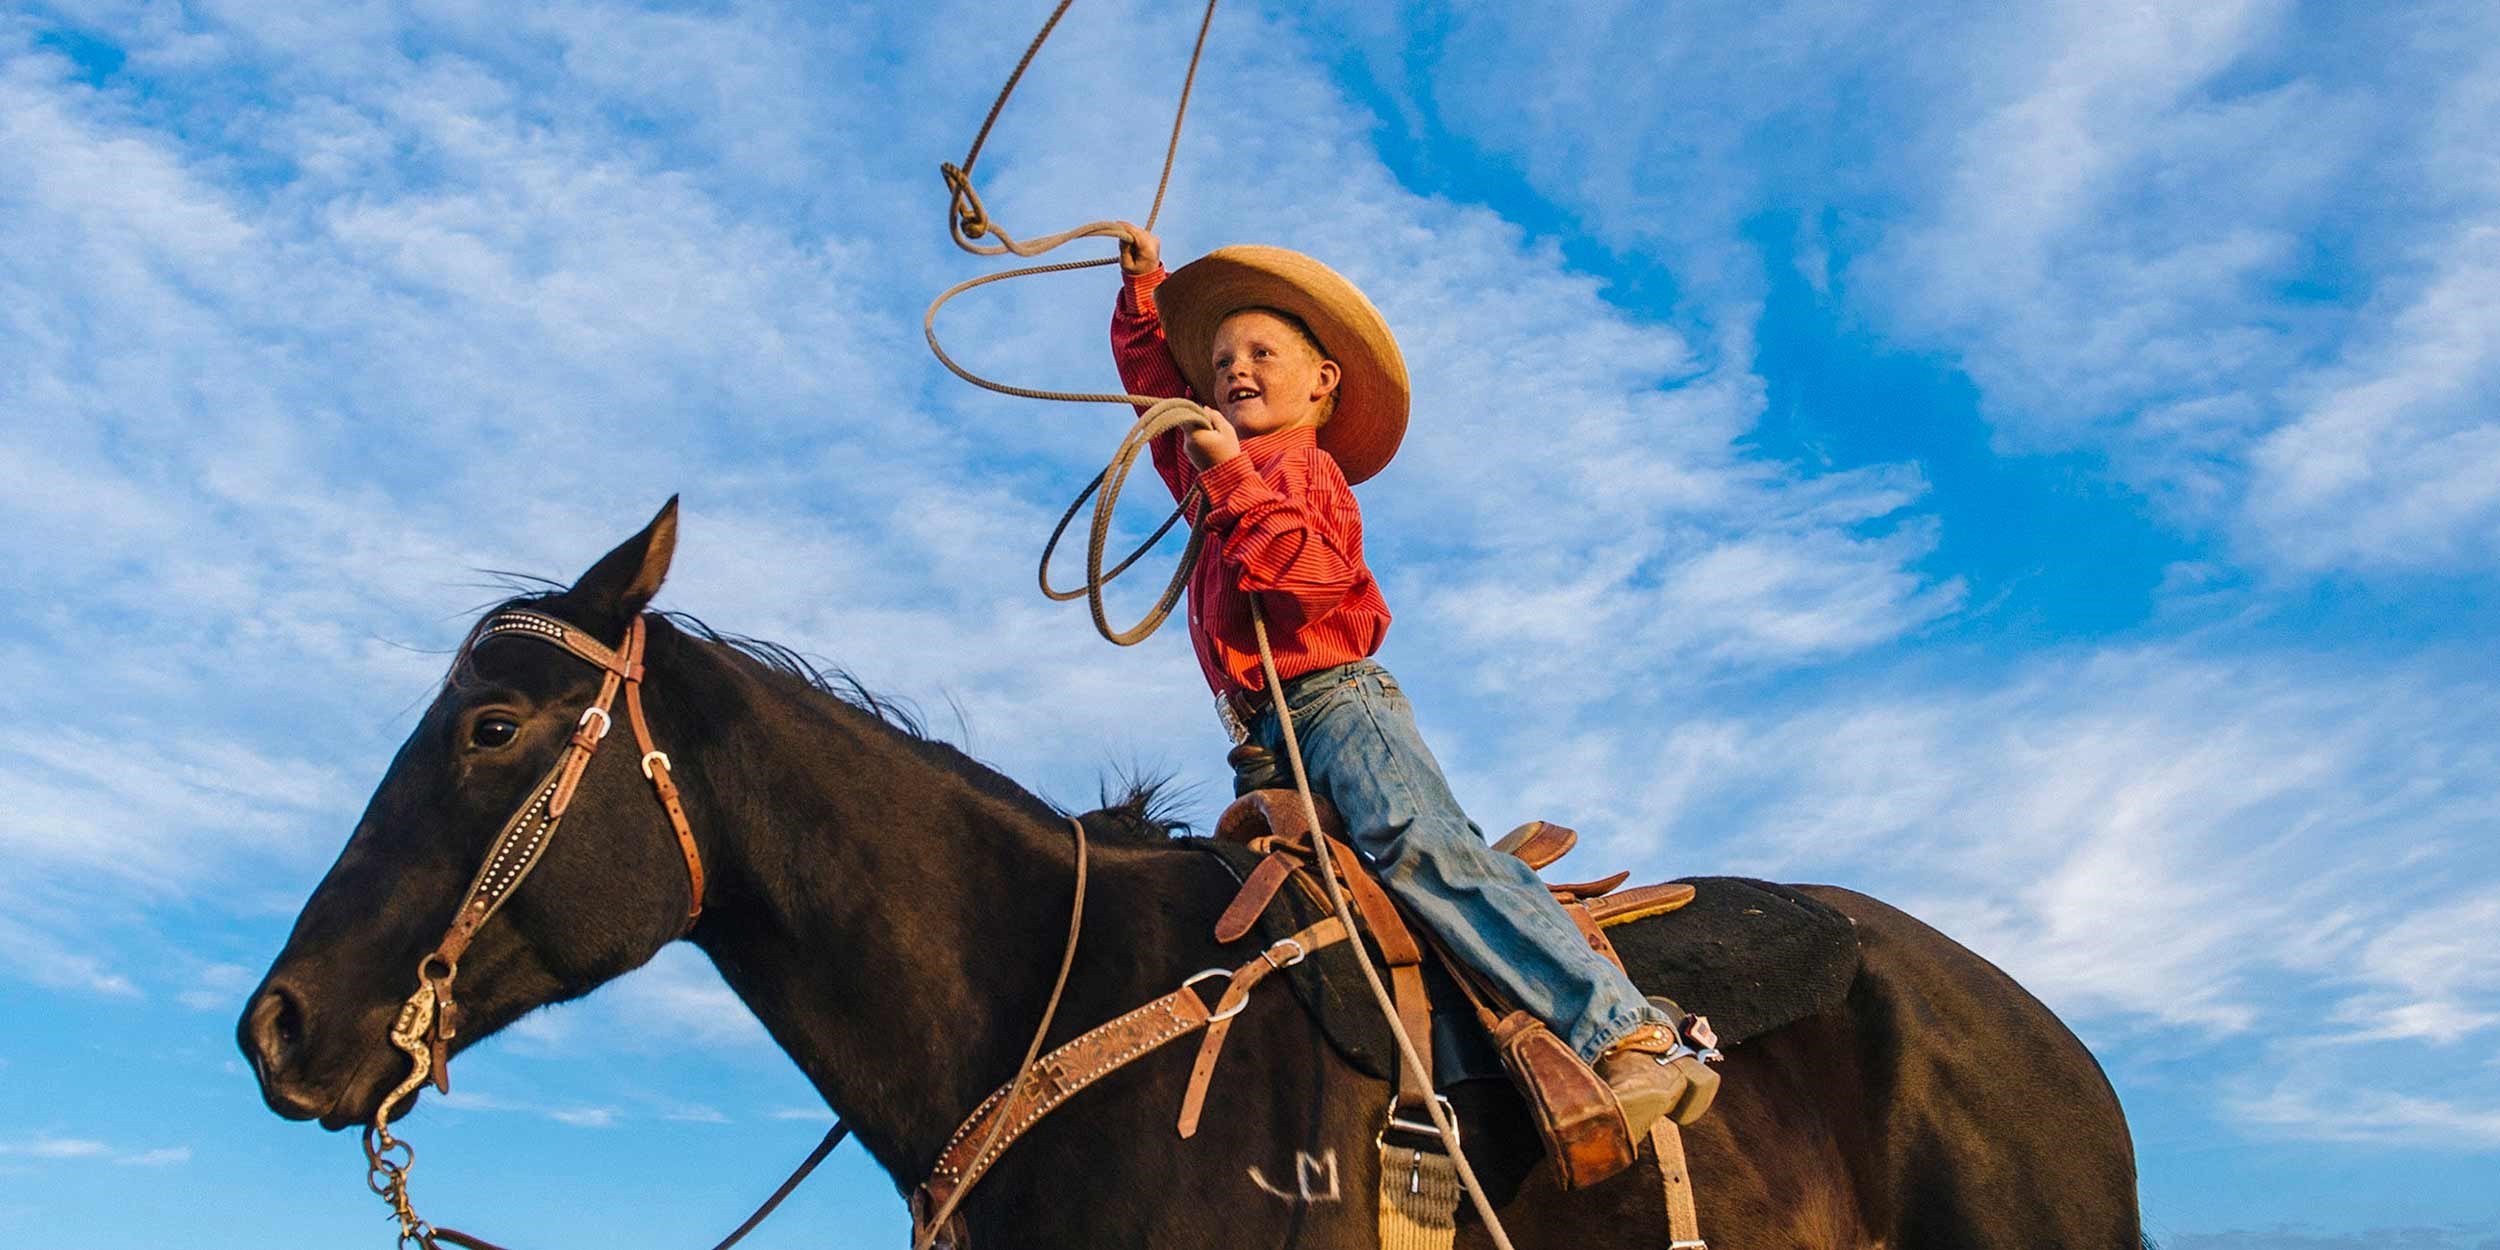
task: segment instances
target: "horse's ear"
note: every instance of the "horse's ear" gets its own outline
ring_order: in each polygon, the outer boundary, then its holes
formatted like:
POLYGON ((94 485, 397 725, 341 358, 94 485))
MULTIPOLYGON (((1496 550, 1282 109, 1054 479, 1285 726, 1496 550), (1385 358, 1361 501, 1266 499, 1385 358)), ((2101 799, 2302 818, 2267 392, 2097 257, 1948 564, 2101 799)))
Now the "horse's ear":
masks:
POLYGON ((576 582, 566 596, 595 618, 623 624, 639 614, 657 593, 665 578, 672 560, 677 535, 679 502, 673 494, 647 526, 596 562, 576 582))

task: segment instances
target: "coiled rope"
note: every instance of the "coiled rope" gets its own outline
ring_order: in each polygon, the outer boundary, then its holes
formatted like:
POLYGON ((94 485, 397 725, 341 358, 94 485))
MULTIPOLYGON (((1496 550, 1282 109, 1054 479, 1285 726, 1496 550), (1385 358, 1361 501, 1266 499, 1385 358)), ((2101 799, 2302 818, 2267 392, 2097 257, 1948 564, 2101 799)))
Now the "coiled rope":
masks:
MULTIPOLYGON (((1144 410, 1104 469, 1075 497, 1054 528, 1040 559, 1037 579, 1044 594, 1057 602, 1084 596, 1098 633, 1117 645, 1134 645, 1158 630, 1186 591, 1190 575, 1204 550, 1203 494, 1194 487, 1150 537, 1106 572, 1102 563, 1117 499, 1139 456, 1164 434, 1179 429, 1214 428, 1215 415, 1192 400, 1123 393, 1065 392, 1018 386, 983 377, 960 364, 943 349, 934 326, 939 309, 958 295, 989 283, 1115 264, 1116 256, 1018 267, 966 279, 938 294, 924 314, 924 334, 939 363, 964 381, 996 393, 1041 401, 1130 405, 1144 410), (1137 562, 1185 517, 1191 521, 1187 546, 1156 603, 1135 625, 1113 628, 1102 596, 1105 587, 1137 562), (1096 502, 1087 544, 1084 583, 1071 591, 1055 588, 1050 579, 1051 560, 1070 523, 1089 498, 1096 502)), ((1019 81, 1074 0, 1060 0, 1000 89, 961 163, 940 167, 949 195, 949 234, 960 248, 977 255, 1034 258, 1080 238, 1109 237, 1132 243, 1134 235, 1117 221, 1101 220, 1025 241, 1017 241, 988 212, 972 182, 972 169, 1019 81)), ((1497 1250, 1513 1250, 1505 1228, 1463 1153, 1456 1126, 1437 1098, 1424 1105, 1462 1186, 1497 1250)), ((1218 0, 1208 0, 1180 91, 1156 193, 1143 227, 1151 232, 1164 204, 1190 99, 1218 0)), ((1351 949, 1406 1067, 1420 1081, 1429 1080, 1427 1069, 1367 951, 1357 942, 1351 949)), ((1273 701, 1304 815, 1315 831, 1321 825, 1288 706, 1279 696, 1273 701)), ((1330 855, 1317 855, 1326 892, 1338 919, 1349 933, 1361 932, 1330 855)), ((1262 608, 1252 593, 1251 616, 1267 689, 1282 692, 1262 608)), ((933 1237, 969 1190, 956 1190, 930 1219, 920 1249, 933 1237)), ((1029 1075, 1032 1055, 1009 1086, 1010 1097, 1029 1075)))
MULTIPOLYGON (((940 292, 924 313, 924 335, 938 362, 964 381, 997 393, 1041 401, 1126 404, 1145 410, 1109 465, 1080 491, 1055 525, 1038 562, 1037 579, 1044 595, 1057 602, 1084 596, 1097 631, 1115 645, 1134 645, 1157 631, 1186 592, 1187 580, 1205 543, 1198 524, 1204 498, 1195 490, 1136 548, 1106 572, 1102 565, 1118 495, 1139 454, 1164 432, 1179 428, 1212 428, 1212 417, 1191 400, 1130 394, 1059 391, 1023 387, 983 377, 960 364, 942 347, 934 325, 940 309, 961 293, 995 282, 1115 264, 1113 257, 1016 267, 967 279, 940 292), (1186 549, 1152 608, 1134 625, 1116 629, 1109 620, 1103 589, 1156 546, 1185 517, 1192 520, 1186 549), (1066 591, 1051 584, 1051 561, 1070 524, 1089 499, 1096 501, 1086 553, 1085 581, 1066 591)), ((941 174, 949 190, 948 230, 957 246, 975 255, 1036 257, 1078 239, 1104 237, 1131 242, 1131 233, 1117 221, 1099 220, 1027 241, 1018 241, 990 216, 970 177, 991 132, 1027 68, 1075 0, 1060 0, 1004 83, 960 164, 942 164, 941 174)), ((1209 0, 1199 27, 1171 127, 1157 188, 1144 225, 1151 232, 1164 204, 1195 79, 1217 4, 1209 0)))

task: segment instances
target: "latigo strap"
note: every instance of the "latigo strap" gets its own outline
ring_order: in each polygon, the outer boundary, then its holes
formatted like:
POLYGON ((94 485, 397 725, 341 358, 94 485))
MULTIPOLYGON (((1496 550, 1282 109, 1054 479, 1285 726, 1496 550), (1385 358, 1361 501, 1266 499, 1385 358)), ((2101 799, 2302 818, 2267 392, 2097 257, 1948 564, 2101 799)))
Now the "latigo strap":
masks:
POLYGON ((1249 992, 1268 976, 1348 937, 1341 923, 1332 916, 1273 944, 1252 960, 1234 969, 1209 969, 1193 975, 1173 991, 1074 1038, 1037 1059, 1029 1073, 990 1093, 956 1130, 911 1200, 917 1245, 933 1233, 924 1222, 974 1185, 1025 1131, 1076 1094, 1106 1076, 1202 1028, 1211 1029, 1194 1064, 1181 1118, 1182 1136, 1193 1134, 1231 1020, 1246 1008, 1249 992), (1229 980, 1226 991, 1211 1009, 1194 986, 1219 977, 1229 980))

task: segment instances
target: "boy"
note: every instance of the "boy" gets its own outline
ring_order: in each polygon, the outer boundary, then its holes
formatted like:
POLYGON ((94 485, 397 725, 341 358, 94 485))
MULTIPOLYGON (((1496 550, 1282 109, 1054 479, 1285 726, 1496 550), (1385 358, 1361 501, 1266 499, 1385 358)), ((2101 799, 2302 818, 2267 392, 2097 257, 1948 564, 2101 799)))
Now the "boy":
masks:
POLYGON ((1249 596, 1258 595, 1312 785, 1334 801, 1353 840, 1401 903, 1506 998, 1543 1021, 1612 1087, 1635 1142, 1662 1113, 1688 1123, 1706 1110, 1718 1080, 1620 970, 1591 950, 1534 872, 1512 856, 1493 852, 1452 796, 1393 677, 1373 661, 1391 617, 1362 553, 1360 515, 1349 486, 1376 473, 1394 453, 1406 423, 1407 383, 1401 354, 1376 310, 1344 278, 1300 253, 1265 247, 1225 248, 1166 278, 1156 236, 1129 223, 1111 335, 1120 375, 1131 394, 1197 397, 1221 414, 1214 429, 1168 433, 1152 447, 1155 464, 1176 498, 1203 487, 1210 540, 1191 580, 1188 617, 1194 649, 1234 736, 1281 756, 1282 734, 1258 660, 1249 596))

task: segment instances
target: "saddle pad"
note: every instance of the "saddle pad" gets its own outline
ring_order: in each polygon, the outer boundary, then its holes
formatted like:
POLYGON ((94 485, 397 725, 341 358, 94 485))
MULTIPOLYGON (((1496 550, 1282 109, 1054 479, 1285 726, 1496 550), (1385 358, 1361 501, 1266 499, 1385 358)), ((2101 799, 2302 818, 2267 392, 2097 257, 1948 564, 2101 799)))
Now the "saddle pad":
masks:
POLYGON ((1635 981, 1645 992, 1669 996, 1688 1011, 1707 1016, 1724 1047, 1739 1044, 1811 1015, 1840 1008, 1858 969, 1860 956, 1853 920, 1838 911, 1785 885, 1738 877, 1697 877, 1680 879, 1696 887, 1695 899, 1681 909, 1604 929, 1635 981))
MULTIPOLYGON (((1739 877, 1682 878, 1697 889, 1692 902, 1677 910, 1605 929, 1643 992, 1670 996, 1687 1010, 1708 1016, 1724 1049, 1841 1003, 1858 967, 1858 952, 1853 922, 1846 916, 1785 886, 1739 877)), ((1375 1079, 1389 1080, 1396 1058, 1390 1037, 1348 945, 1340 945, 1289 969, 1285 978, 1293 995, 1347 1062, 1375 1079)), ((1471 1079, 1507 1079, 1492 1045, 1456 987, 1430 959, 1426 979, 1434 1006, 1436 1079, 1444 1088, 1471 1079)), ((1242 948, 1276 941, 1329 913, 1300 888, 1279 890, 1242 948)), ((1262 856, 1238 845, 1197 839, 1174 840, 1217 856, 1237 879, 1245 877, 1262 856)))

